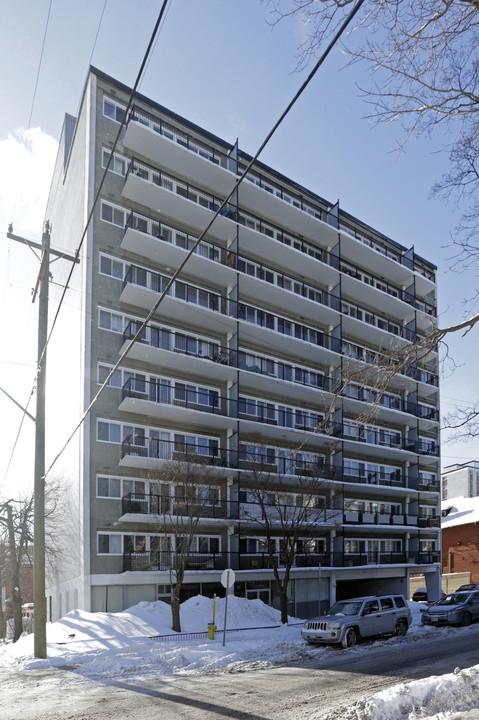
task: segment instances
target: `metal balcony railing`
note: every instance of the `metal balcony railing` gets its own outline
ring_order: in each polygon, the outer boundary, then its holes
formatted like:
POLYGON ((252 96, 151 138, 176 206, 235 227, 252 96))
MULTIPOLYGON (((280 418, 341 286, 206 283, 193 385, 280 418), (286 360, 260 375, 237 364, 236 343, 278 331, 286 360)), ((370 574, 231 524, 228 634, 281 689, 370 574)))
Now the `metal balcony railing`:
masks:
POLYGON ((187 519, 226 520, 233 520, 251 525, 261 524, 267 519, 270 526, 280 527, 289 522, 302 522, 317 525, 329 525, 340 522, 342 510, 323 506, 324 497, 316 497, 305 490, 303 496, 306 506, 291 505, 285 504, 275 499, 263 505, 254 501, 232 500, 221 499, 219 489, 214 486, 199 489, 192 485, 191 487, 177 489, 174 493, 160 495, 153 493, 129 493, 121 499, 121 515, 141 515, 156 516, 158 523, 162 517, 164 522, 181 525, 187 519))
MULTIPOLYGON (((179 127, 133 104, 128 121, 138 122, 213 164, 229 169, 234 170, 236 162, 231 159, 229 153, 221 150, 179 127)), ((245 179, 272 195, 319 220, 325 220, 328 210, 306 198, 301 194, 273 180, 255 169, 250 169, 245 179)), ((406 260, 400 250, 394 250, 383 241, 373 237, 363 230, 360 230, 342 217, 340 228, 362 242, 376 249, 386 256, 401 264, 411 265, 410 259, 406 260)), ((414 259, 412 265, 415 271, 434 282, 436 274, 414 259)), ((246 164, 239 162, 236 171, 239 176, 246 170, 246 164)))
POLYGON ((434 516, 418 514, 418 526, 421 528, 441 528, 441 518, 438 516, 434 516))
POLYGON ((226 168, 228 161, 228 154, 207 143, 182 129, 143 109, 136 105, 133 105, 129 114, 128 123, 131 121, 138 122, 179 145, 213 163, 222 167, 226 168))
MULTIPOLYGON (((154 571, 169 571, 179 561, 183 562, 186 571, 221 571, 227 568, 238 570, 246 570, 269 569, 274 565, 268 553, 254 553, 226 552, 209 553, 191 552, 184 557, 176 558, 175 553, 171 551, 147 551, 139 553, 124 553, 123 558, 123 572, 154 571)), ((329 553, 298 553, 293 562, 293 567, 316 567, 320 565, 330 565, 329 553)), ((279 567, 285 566, 279 552, 273 556, 279 567)))
MULTIPOLYGON (((431 552, 413 551, 385 552, 375 551, 368 552, 298 553, 293 561, 293 567, 316 567, 321 566, 350 567, 391 564, 431 564, 440 562, 440 553, 436 551, 431 552)), ((185 571, 222 571, 227 568, 238 570, 269 570, 275 561, 280 568, 285 565, 280 553, 275 553, 273 562, 268 553, 228 552, 211 553, 191 552, 180 560, 184 563, 185 571)), ((170 571, 178 561, 173 551, 147 551, 123 553, 123 572, 170 571)))

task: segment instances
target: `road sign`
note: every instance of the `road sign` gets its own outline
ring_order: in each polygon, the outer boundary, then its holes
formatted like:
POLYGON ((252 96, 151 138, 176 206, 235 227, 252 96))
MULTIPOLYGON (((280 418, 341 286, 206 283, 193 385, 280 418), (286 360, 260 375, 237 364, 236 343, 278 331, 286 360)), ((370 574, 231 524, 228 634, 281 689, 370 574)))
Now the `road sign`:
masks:
POLYGON ((221 576, 221 583, 224 587, 228 589, 232 587, 233 587, 235 580, 235 574, 233 570, 231 569, 228 569, 224 570, 221 576))

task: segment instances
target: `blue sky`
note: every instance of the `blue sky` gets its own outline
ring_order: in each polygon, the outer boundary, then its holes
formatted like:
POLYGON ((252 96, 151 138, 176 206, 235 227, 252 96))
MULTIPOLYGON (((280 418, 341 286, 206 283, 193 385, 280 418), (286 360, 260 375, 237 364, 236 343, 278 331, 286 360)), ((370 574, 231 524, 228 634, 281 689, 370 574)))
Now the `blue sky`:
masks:
MULTIPOLYGON (((65 112, 76 114, 105 0, 53 0, 31 123, 32 130, 26 144, 20 128, 27 128, 50 0, 4 0, 0 34, 0 66, 3 70, 0 88, 0 370, 0 385, 24 405, 29 395, 34 375, 36 308, 30 301, 30 290, 36 282, 37 262, 30 250, 6 239, 7 223, 13 220, 15 233, 39 240, 55 149, 65 112)), ((473 294, 475 275, 471 271, 461 274, 450 272, 450 239, 458 217, 457 209, 429 196, 431 186, 448 167, 444 137, 412 139, 401 154, 396 149, 403 136, 399 126, 391 124, 374 127, 364 117, 369 111, 357 88, 368 86, 369 78, 361 67, 347 68, 339 47, 323 66, 262 155, 260 159, 334 203, 339 198, 341 207, 438 265, 440 326, 453 323, 464 317, 463 299, 473 294)), ((242 149, 253 154, 306 76, 295 72, 297 46, 305 29, 295 18, 272 28, 267 24, 268 5, 257 0, 172 0, 141 87, 141 92, 232 143, 238 138, 242 149)), ((108 0, 91 63, 129 86, 133 85, 161 3, 150 0, 108 0)), ((30 485, 33 472, 33 424, 26 420, 3 490, 2 485, 22 413, 0 393, 0 491, 5 496, 30 485)), ((451 338, 450 351, 459 367, 442 379, 442 411, 447 412, 455 402, 463 404, 474 397, 477 341, 473 331, 467 338, 451 338)), ((443 465, 479 457, 479 441, 443 445, 443 465)))

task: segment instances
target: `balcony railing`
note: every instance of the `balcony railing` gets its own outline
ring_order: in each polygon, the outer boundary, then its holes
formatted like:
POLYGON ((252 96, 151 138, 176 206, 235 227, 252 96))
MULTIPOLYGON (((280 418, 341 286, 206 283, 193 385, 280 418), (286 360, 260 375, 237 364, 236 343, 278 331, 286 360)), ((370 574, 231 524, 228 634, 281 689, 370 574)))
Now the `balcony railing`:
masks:
POLYGON ((153 114, 148 112, 136 105, 133 105, 127 122, 136 121, 190 151, 217 165, 226 168, 228 161, 228 155, 209 144, 174 125, 153 114))
POLYGON ((167 516, 173 519, 188 517, 193 518, 220 519, 228 518, 238 514, 238 503, 219 499, 210 501, 208 494, 202 499, 187 499, 166 494, 166 495, 138 493, 129 493, 122 498, 122 515, 131 514, 162 516, 167 516))
POLYGON ((122 442, 121 457, 132 456, 169 461, 176 460, 208 465, 241 469, 257 473, 277 473, 281 475, 289 475, 313 477, 328 479, 337 479, 342 470, 333 466, 325 465, 323 461, 308 458, 306 453, 296 453, 285 450, 281 453, 275 453, 272 448, 264 447, 258 447, 256 452, 246 452, 242 450, 232 450, 220 447, 215 443, 203 444, 186 443, 182 441, 133 436, 129 436, 122 442))
POLYGON ((425 515, 419 514, 418 519, 418 526, 421 528, 441 528, 441 519, 439 516, 435 516, 425 515))
MULTIPOLYGON (((135 104, 131 110, 128 122, 133 121, 138 122, 208 161, 224 168, 229 168, 233 163, 229 154, 202 140, 188 132, 139 107, 135 104)), ((269 177, 254 169, 250 169, 245 179, 285 202, 319 220, 324 220, 327 210, 286 186, 274 181, 269 177)), ((376 249, 383 254, 399 263, 410 265, 410 260, 406 263, 400 251, 393 250, 387 243, 371 236, 362 230, 360 231, 342 217, 341 222, 341 229, 352 235, 362 242, 376 249)), ((412 263, 415 271, 434 282, 435 276, 433 271, 425 268, 415 259, 412 263)), ((246 164, 238 163, 237 175, 242 174, 246 168, 246 164)))
MULTIPOLYGON (((327 211, 319 206, 306 199, 303 195, 290 189, 258 171, 250 168, 245 178, 248 181, 264 190, 275 197, 280 199, 298 209, 320 220, 323 218, 327 211)), ((238 170, 238 174, 242 174, 247 167, 243 164, 239 164, 238 170)))
POLYGON ((417 516, 403 513, 377 512, 367 512, 348 510, 344 512, 343 519, 344 523, 358 525, 370 524, 377 525, 410 525, 417 526, 417 516))
MULTIPOLYGON (((339 386, 339 382, 318 372, 298 366, 282 363, 267 357, 243 351, 232 350, 215 342, 171 331, 148 323, 143 329, 138 339, 139 343, 163 350, 202 359, 283 380, 304 386, 313 387, 329 392, 336 392, 339 386)), ((379 400, 380 406, 403 411, 423 419, 438 421, 440 413, 436 409, 407 401, 385 393, 379 400)), ((348 387, 342 393, 347 397, 365 402, 372 402, 371 391, 366 388, 358 387, 353 390, 348 387)), ((141 327, 142 322, 132 320, 127 325, 123 334, 124 342, 131 340, 141 327)))
MULTIPOLYGON (((158 242, 171 244, 186 250, 190 250, 197 241, 197 237, 181 229, 169 224, 166 224, 149 216, 135 212, 131 212, 128 218, 125 228, 125 232, 130 228, 134 230, 154 237, 158 242)), ((235 261, 231 264, 231 257, 234 253, 229 252, 223 247, 211 241, 201 240, 193 253, 212 261, 227 265, 235 266, 235 261)))
MULTIPOLYGON (((231 568, 235 570, 245 570, 272 569, 273 563, 268 553, 252 553, 226 552, 206 553, 192 552, 180 560, 184 565, 186 571, 221 571, 227 568, 231 568)), ((123 558, 123 572, 154 571, 168 571, 178 563, 174 553, 170 551, 149 552, 139 553, 124 553, 123 558)), ((298 553, 293 562, 293 567, 316 567, 320 565, 330 565, 329 553, 298 553)), ((285 566, 281 556, 278 552, 274 557, 279 567, 285 566)))
MULTIPOLYGON (((370 551, 354 553, 345 552, 321 553, 298 553, 294 560, 293 567, 316 567, 320 566, 347 567, 399 564, 431 564, 440 562, 440 553, 436 551, 432 552, 409 551, 391 552, 370 551)), ((209 553, 191 552, 182 560, 186 571, 222 571, 227 568, 231 568, 235 570, 243 570, 272 569, 273 563, 268 553, 255 553, 225 552, 209 553)), ((171 551, 148 551, 137 553, 124 553, 123 558, 123 572, 168 571, 174 567, 175 561, 175 554, 171 551)), ((285 566, 281 554, 277 553, 273 556, 279 567, 285 566)))
POLYGON ((384 473, 363 471, 359 470, 353 474, 349 472, 345 472, 343 478, 344 482, 349 482, 365 484, 383 485, 391 487, 406 487, 406 478, 402 475, 400 471, 394 471, 387 475, 384 473))
POLYGON ((159 495, 152 493, 129 493, 121 499, 121 515, 131 514, 138 515, 152 515, 158 518, 163 517, 165 521, 170 520, 174 524, 188 518, 196 520, 202 519, 211 520, 225 519, 252 524, 262 523, 266 518, 270 526, 280 526, 289 522, 299 522, 329 525, 340 522, 341 510, 323 506, 323 497, 319 498, 321 504, 315 505, 315 496, 305 490, 304 497, 305 506, 282 504, 277 498, 263 505, 258 502, 238 500, 222 500, 215 491, 220 489, 213 487, 205 489, 204 497, 200 498, 196 491, 196 487, 186 488, 185 496, 190 493, 191 497, 181 497, 181 493, 159 495))
MULTIPOLYGON (((330 336, 320 330, 241 302, 237 302, 222 295, 191 284, 176 280, 168 290, 168 295, 177 299, 226 316, 240 319, 248 323, 262 327, 287 336, 329 349, 336 353, 340 352, 341 343, 339 339, 330 336)), ((129 284, 148 289, 155 293, 164 292, 170 279, 168 276, 150 271, 140 267, 132 265, 127 272, 124 282, 125 286, 129 284)))
POLYGON ((418 481, 418 490, 423 491, 436 492, 440 492, 440 481, 435 481, 429 480, 427 481, 420 479, 418 481))
POLYGON ((342 217, 340 223, 340 229, 354 237, 361 242, 376 250, 387 257, 400 264, 412 269, 433 282, 435 282, 435 272, 426 268, 414 259, 413 261, 407 257, 398 249, 394 249, 385 242, 370 235, 361 229, 361 231, 342 217))
POLYGON ((430 564, 440 562, 440 552, 403 551, 395 552, 371 551, 357 552, 333 553, 333 565, 341 567, 370 565, 397 564, 411 563, 416 564, 430 564))

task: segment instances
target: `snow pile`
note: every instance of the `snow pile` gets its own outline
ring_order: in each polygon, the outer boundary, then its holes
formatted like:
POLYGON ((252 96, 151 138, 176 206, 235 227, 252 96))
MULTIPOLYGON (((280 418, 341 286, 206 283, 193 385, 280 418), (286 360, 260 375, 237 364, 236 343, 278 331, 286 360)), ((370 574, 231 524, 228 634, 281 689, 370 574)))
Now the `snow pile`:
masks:
MULTIPOLYGON (((226 635, 225 649, 222 644, 225 604, 224 599, 217 599, 215 620, 218 630, 214 641, 206 640, 154 642, 150 637, 160 635, 173 635, 170 606, 163 602, 142 602, 121 613, 90 613, 78 610, 72 611, 55 623, 47 624, 47 660, 33 658, 33 635, 27 635, 0 651, 0 666, 14 665, 18 670, 52 666, 81 665, 79 672, 85 675, 107 675, 144 674, 150 671, 155 674, 170 674, 233 666, 246 662, 281 662, 284 656, 294 659, 304 647, 299 634, 299 627, 280 627, 226 635)), ((280 612, 258 600, 230 597, 228 601, 227 628, 272 628, 280 625, 280 612)), ((205 632, 213 617, 213 600, 197 595, 181 605, 182 632, 205 632)))
POLYGON ((452 673, 441 676, 432 676, 428 678, 394 686, 361 701, 351 708, 343 708, 328 719, 357 720, 441 720, 455 717, 455 713, 479 708, 479 665, 463 670, 457 669, 452 673))
MULTIPOLYGON (((228 600, 227 629, 246 628, 240 632, 227 634, 223 645, 224 599, 217 599, 215 621, 218 628, 215 639, 154 641, 149 638, 156 635, 174 635, 171 629, 171 608, 163 602, 142 602, 121 613, 89 613, 75 609, 56 623, 47 624, 48 660, 33 658, 33 635, 26 635, 16 643, 0 647, 0 667, 12 670, 12 679, 19 671, 45 667, 69 667, 68 678, 62 674, 61 683, 81 683, 87 678, 100 681, 106 678, 152 678, 219 671, 231 673, 300 662, 304 664, 320 658, 336 657, 338 652, 354 654, 358 662, 370 650, 374 650, 375 643, 368 643, 345 650, 309 646, 301 640, 300 625, 280 626, 280 612, 258 600, 249 600, 232 596, 228 600)), ((457 717, 450 712, 479 707, 479 665, 467 670, 397 685, 347 707, 341 708, 328 716, 328 720, 442 720, 457 717)), ((205 632, 213 614, 213 600, 197 595, 183 603, 181 609, 182 632, 205 632)), ((423 605, 410 602, 413 623, 406 638, 390 638, 383 641, 393 648, 397 644, 416 642, 425 637, 453 632, 454 628, 430 628, 421 625, 420 618, 423 605)), ((299 707, 296 719, 325 720, 320 708, 308 706, 303 712, 299 707)))

